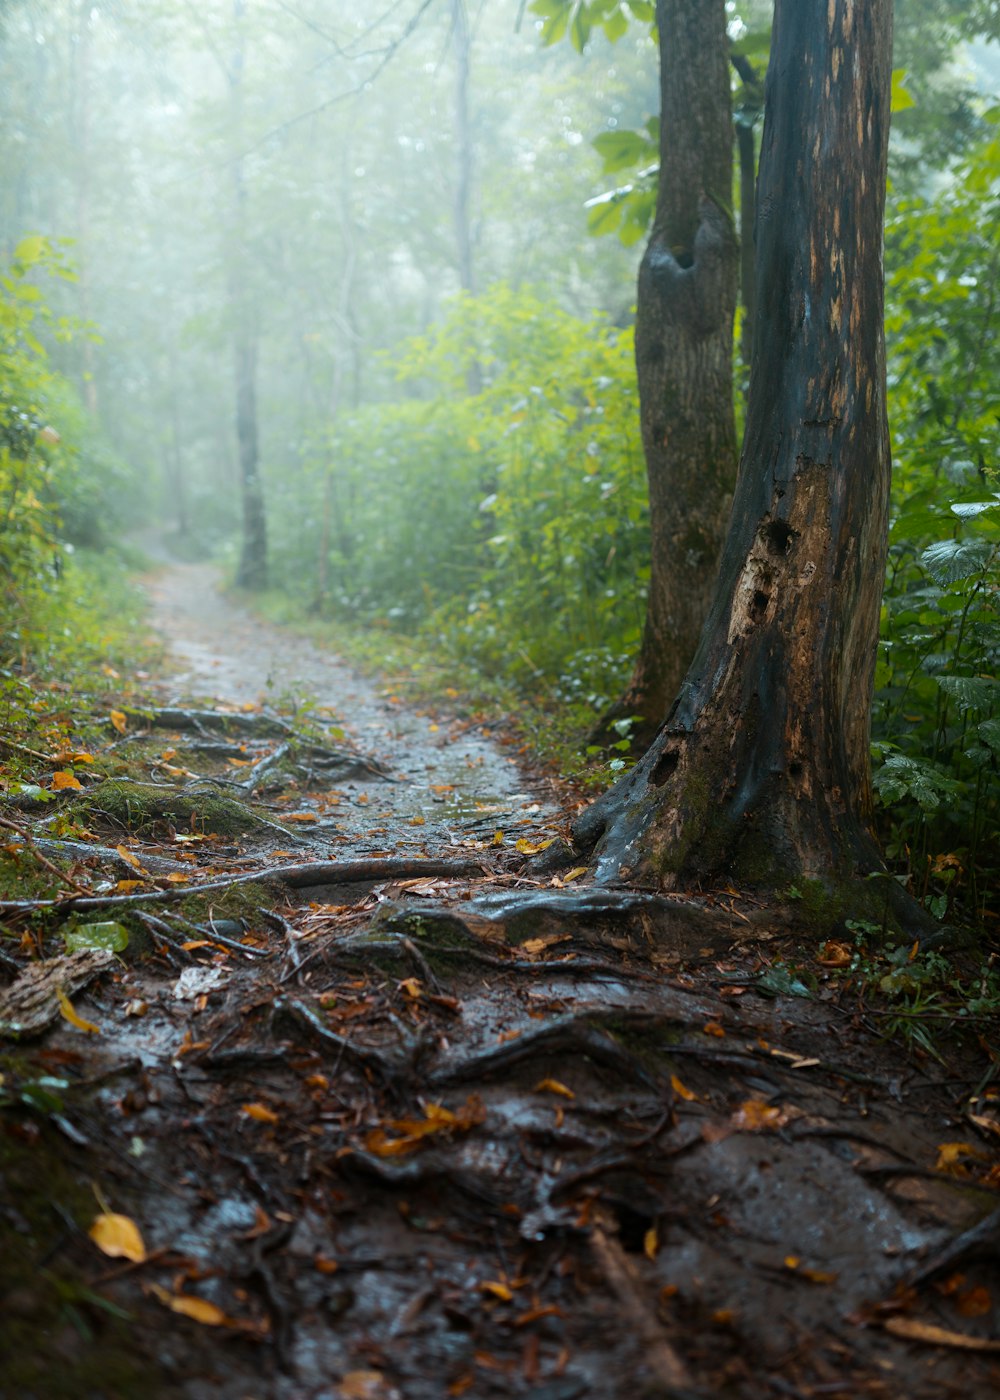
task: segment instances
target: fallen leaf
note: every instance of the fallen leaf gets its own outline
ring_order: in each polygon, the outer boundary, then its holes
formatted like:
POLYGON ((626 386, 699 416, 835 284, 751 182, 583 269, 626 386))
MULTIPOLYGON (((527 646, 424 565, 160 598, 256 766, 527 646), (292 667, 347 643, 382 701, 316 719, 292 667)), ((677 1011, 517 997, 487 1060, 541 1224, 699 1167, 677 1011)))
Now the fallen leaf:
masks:
POLYGON ((534 1086, 534 1092, 550 1092, 574 1100, 576 1096, 574 1092, 558 1080, 551 1078, 545 1078, 534 1086))
POLYGON ((303 811, 288 813, 282 814, 283 820, 301 823, 310 823, 318 821, 319 817, 315 812, 303 811))
POLYGON ((270 1124, 277 1124, 280 1120, 280 1116, 262 1103, 255 1102, 242 1104, 242 1112, 247 1116, 257 1121, 270 1124))
POLYGON ((60 770, 53 773, 51 784, 52 789, 56 791, 63 790, 82 790, 83 786, 73 773, 66 770, 60 770))
POLYGON ((671 1074, 671 1084, 674 1091, 682 1100, 690 1102, 694 1101, 698 1101, 698 1096, 684 1085, 676 1074, 671 1074))
POLYGON ((96 1217, 88 1232, 90 1238, 105 1255, 115 1258, 121 1257, 137 1263, 146 1260, 146 1249, 139 1230, 134 1221, 125 1215, 113 1213, 102 1213, 96 1217))
POLYGON ((849 945, 829 940, 824 946, 817 960, 821 966, 835 968, 849 965, 853 956, 853 950, 849 945))
POLYGON ((68 996, 60 989, 57 993, 60 1012, 64 1019, 76 1028, 82 1031, 94 1034, 101 1034, 101 1028, 79 1016, 73 1007, 68 996))
POLYGON ((138 870, 142 869, 141 863, 137 856, 126 847, 122 845, 117 845, 116 850, 121 858, 134 869, 138 870))
POLYGON ((643 1246, 645 1256, 651 1261, 655 1260, 657 1254, 660 1246, 657 1228, 654 1225, 645 1232, 643 1246))
POLYGON ((421 997, 422 991, 422 985, 419 979, 412 977, 403 980, 398 984, 400 989, 412 1000, 417 1000, 421 997))
POLYGON ((127 718, 125 714, 117 709, 110 712, 110 720, 115 730, 121 734, 125 735, 127 728, 127 718))
POLYGON ((240 1324, 226 1314, 221 1308, 207 1300, 191 1295, 169 1293, 164 1287, 151 1283, 146 1287, 157 1299, 173 1312, 183 1315, 208 1326, 239 1326, 240 1324))
POLYGON ((569 884, 587 873, 588 867, 576 867, 561 876, 563 885, 569 884))
POLYGON ((480 1290, 488 1293, 502 1301, 511 1301, 514 1295, 512 1290, 507 1284, 497 1281, 487 1281, 479 1284, 480 1290))
POLYGON ((524 838, 519 838, 515 844, 515 848, 519 853, 530 855, 539 853, 547 849, 554 844, 555 838, 551 838, 537 843, 533 843, 524 838))
POLYGON ((912 1318, 900 1316, 893 1316, 883 1320, 884 1329, 896 1336, 911 1340, 960 1349, 989 1352, 1000 1352, 1000 1341, 975 1337, 953 1331, 930 1324, 926 1324, 912 1318))
POLYGON ((715 1021, 710 1021, 702 1027, 704 1033, 719 1038, 724 1038, 726 1033, 722 1025, 715 1021))
POLYGON ((961 1177, 969 1175, 965 1160, 969 1158, 980 1161, 990 1161, 989 1155, 976 1147, 960 1142, 938 1144, 938 1156, 934 1167, 935 1171, 961 1177))
POLYGON ((330 1275, 336 1272, 339 1268, 339 1264, 337 1260, 320 1254, 314 1256, 313 1264, 315 1269, 323 1275, 330 1275))
POLYGON ((454 1112, 439 1104, 429 1103, 424 1106, 424 1119, 388 1120, 385 1125, 369 1132, 365 1139, 365 1149, 381 1157, 406 1155, 416 1150, 427 1137, 440 1132, 467 1131, 485 1120, 485 1109, 478 1095, 470 1095, 465 1105, 454 1112), (388 1131, 398 1136, 389 1137, 388 1131))
POLYGON ((787 1123, 789 1115, 782 1109, 759 1100, 743 1101, 733 1116, 732 1123, 737 1130, 748 1131, 773 1131, 787 1123))

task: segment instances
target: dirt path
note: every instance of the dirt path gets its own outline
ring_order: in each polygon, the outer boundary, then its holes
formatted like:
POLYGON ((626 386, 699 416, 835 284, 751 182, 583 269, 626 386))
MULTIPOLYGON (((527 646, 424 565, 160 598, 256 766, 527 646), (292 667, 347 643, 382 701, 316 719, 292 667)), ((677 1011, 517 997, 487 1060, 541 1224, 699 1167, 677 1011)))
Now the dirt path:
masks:
MULTIPOLYGON (((162 571, 154 582, 155 615, 179 662, 162 701, 252 705, 267 691, 329 706, 367 768, 328 725, 323 742, 250 727, 221 741, 203 714, 161 732, 130 716, 130 740, 154 779, 160 814, 98 832, 109 858, 132 859, 161 886, 324 861, 321 881, 275 882, 264 899, 215 894, 159 906, 144 951, 73 988, 75 1013, 97 1031, 56 1020, 10 1073, 19 1093, 56 1094, 60 1107, 22 1116, 3 1156, 9 1287, 0 1314, 3 1400, 132 1400, 439 1400, 443 1397, 713 1397, 989 1397, 1000 1392, 995 1144, 967 1115, 990 1058, 964 1049, 947 1069, 881 1040, 853 995, 818 965, 805 986, 760 911, 723 893, 692 903, 527 872, 523 857, 561 823, 502 747, 474 728, 421 715, 298 640, 217 597, 208 571, 185 565, 162 571), (185 827, 177 813, 240 780, 264 819, 234 832, 212 831, 202 806, 185 827), (96 1214, 128 1216, 146 1242, 137 1259, 104 1258, 85 1235, 96 1214), (463 873, 357 878, 357 862, 400 858, 469 861, 463 873)), ((94 827, 112 808, 94 798, 94 827)))

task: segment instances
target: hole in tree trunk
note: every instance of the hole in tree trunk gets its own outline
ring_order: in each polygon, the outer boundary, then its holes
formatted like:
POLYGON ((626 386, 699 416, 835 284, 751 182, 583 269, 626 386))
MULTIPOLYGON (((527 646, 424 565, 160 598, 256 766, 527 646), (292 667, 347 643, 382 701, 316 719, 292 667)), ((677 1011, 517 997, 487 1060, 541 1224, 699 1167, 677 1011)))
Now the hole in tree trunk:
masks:
POLYGON ((763 533, 769 555, 782 557, 790 553, 794 537, 796 532, 784 521, 771 521, 764 529, 763 533))
POLYGON ((679 755, 672 751, 667 751, 660 758, 651 772, 649 782, 655 786, 661 786, 666 783, 676 770, 679 762, 679 755))
POLYGON ((759 590, 754 593, 750 608, 750 619, 755 622, 760 622, 764 619, 770 599, 769 595, 759 590))

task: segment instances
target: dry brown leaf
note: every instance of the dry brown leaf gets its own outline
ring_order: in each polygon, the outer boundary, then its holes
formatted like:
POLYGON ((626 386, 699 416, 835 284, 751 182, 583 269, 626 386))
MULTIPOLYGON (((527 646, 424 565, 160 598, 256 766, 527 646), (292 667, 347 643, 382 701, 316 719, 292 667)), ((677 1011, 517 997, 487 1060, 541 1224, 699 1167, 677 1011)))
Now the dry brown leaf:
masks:
POLYGON ((1000 1341, 975 1337, 902 1316, 893 1316, 884 1320, 883 1325, 885 1329, 894 1335, 909 1340, 920 1341, 935 1345, 975 1351, 1000 1352, 1000 1341))

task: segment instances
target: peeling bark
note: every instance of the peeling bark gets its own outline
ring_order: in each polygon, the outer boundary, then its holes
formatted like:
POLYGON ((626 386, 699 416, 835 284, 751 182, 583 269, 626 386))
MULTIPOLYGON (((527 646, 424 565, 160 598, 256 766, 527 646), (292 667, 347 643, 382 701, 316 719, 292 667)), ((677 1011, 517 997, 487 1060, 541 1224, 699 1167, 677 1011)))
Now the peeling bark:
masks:
POLYGON ((668 887, 722 875, 765 887, 811 876, 830 886, 880 867, 871 827, 869 723, 885 557, 890 461, 886 413, 881 250, 890 94, 891 0, 777 0, 755 227, 758 299, 747 433, 720 579, 700 646, 666 723, 640 764, 579 825, 584 840, 600 836, 600 877, 668 887))

